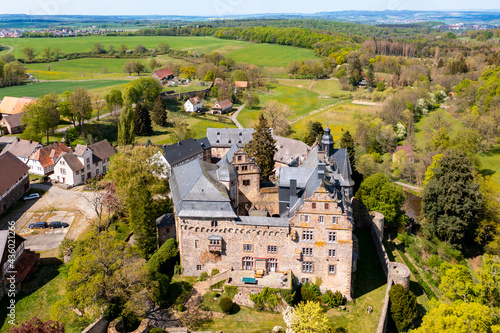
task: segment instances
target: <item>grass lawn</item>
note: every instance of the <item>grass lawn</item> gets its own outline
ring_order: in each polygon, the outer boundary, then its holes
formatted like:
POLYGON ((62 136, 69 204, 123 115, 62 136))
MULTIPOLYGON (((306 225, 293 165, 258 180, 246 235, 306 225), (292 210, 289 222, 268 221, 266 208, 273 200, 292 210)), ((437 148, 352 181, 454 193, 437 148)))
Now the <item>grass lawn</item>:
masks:
POLYGON ((91 90, 94 92, 103 92, 107 90, 103 88, 111 89, 124 85, 130 81, 126 80, 88 80, 86 81, 69 81, 47 82, 41 82, 18 86, 10 87, 0 88, 0 100, 6 96, 17 97, 22 97, 26 96, 33 97, 40 97, 43 95, 53 92, 60 94, 66 91, 72 91, 79 86, 91 90))
POLYGON ((228 53, 228 56, 232 57, 236 62, 243 62, 259 66, 280 67, 286 68, 289 63, 296 60, 317 59, 312 50, 308 49, 272 44, 264 44, 261 43, 257 44, 251 44, 241 49, 228 53))
MULTIPOLYGON (((276 100, 281 103, 287 104, 291 108, 293 113, 289 120, 292 120, 300 116, 305 115, 312 111, 333 103, 334 103, 334 99, 318 99, 319 93, 309 90, 281 84, 268 84, 268 89, 257 93, 260 99, 260 104, 262 108, 266 101, 271 100, 276 100)), ((245 107, 240 113, 237 120, 245 127, 251 127, 253 123, 255 123, 261 110, 261 108, 252 109, 245 107)))
POLYGON ((347 92, 342 90, 339 81, 334 79, 330 79, 326 80, 318 80, 313 88, 316 91, 323 95, 329 96, 333 94, 334 96, 344 94, 349 92, 347 92))
POLYGON ((223 319, 215 320, 212 322, 204 324, 202 328, 204 330, 230 332, 271 332, 274 326, 280 325, 278 326, 286 327, 281 314, 279 313, 265 312, 261 312, 251 308, 243 307, 238 306, 239 310, 235 313, 230 315, 226 315, 223 319))
MULTIPOLYGON (((46 259, 43 259, 37 271, 29 281, 26 287, 28 290, 16 295, 16 323, 20 323, 28 320, 33 317, 37 317, 44 321, 58 319, 51 316, 59 315, 50 311, 52 306, 63 298, 63 275, 58 270, 61 264, 55 264, 51 262, 45 263, 46 259)), ((65 327, 67 333, 80 332, 85 328, 86 324, 77 322, 76 313, 63 320, 65 327)), ((0 332, 4 332, 12 326, 8 323, 7 310, 7 305, 10 299, 5 295, 0 303, 0 318, 5 318, 0 329, 0 332)))
POLYGON ((480 160, 482 169, 481 172, 484 175, 489 175, 494 182, 500 187, 500 145, 498 145, 488 152, 483 154, 479 155, 480 160))

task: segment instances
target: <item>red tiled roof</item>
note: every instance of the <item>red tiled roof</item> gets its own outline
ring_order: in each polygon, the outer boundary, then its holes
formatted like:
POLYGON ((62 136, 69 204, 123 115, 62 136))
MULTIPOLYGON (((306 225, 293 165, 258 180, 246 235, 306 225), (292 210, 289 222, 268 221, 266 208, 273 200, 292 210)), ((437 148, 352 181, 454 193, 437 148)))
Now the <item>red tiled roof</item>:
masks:
POLYGON ((29 158, 33 160, 39 161, 43 168, 45 168, 55 164, 55 162, 59 156, 63 153, 67 152, 71 152, 70 148, 59 142, 50 145, 39 149, 29 158))
POLYGON ((224 108, 232 107, 233 103, 230 100, 226 99, 222 101, 215 104, 214 107, 217 108, 226 109, 224 108))
POLYGON ((409 145, 398 146, 394 152, 394 153, 398 153, 396 152, 403 150, 407 155, 413 153, 413 151, 412 146, 408 144, 409 145))
POLYGON ((162 78, 168 77, 172 75, 172 76, 174 75, 170 68, 166 67, 166 68, 161 69, 154 72, 154 74, 156 74, 159 79, 164 79, 162 78))
POLYGON ((199 97, 195 96, 196 97, 189 98, 189 102, 190 101, 192 105, 197 105, 195 104, 201 103, 201 101, 199 97))

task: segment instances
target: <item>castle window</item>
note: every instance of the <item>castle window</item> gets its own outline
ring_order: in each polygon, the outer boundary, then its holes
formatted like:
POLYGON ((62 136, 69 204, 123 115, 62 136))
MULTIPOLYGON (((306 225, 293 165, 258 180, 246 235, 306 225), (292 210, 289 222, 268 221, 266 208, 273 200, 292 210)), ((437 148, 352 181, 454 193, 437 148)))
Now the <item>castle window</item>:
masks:
POLYGON ((242 171, 247 171, 248 170, 248 166, 242 166, 242 171))
POLYGON ((307 222, 305 223, 309 222, 309 216, 308 215, 304 215, 304 222, 307 222))
POLYGON ((228 140, 229 145, 231 142, 231 140, 228 140))
POLYGON ((243 251, 248 252, 253 252, 253 244, 243 244, 243 251))
POLYGON ((309 278, 302 278, 301 281, 302 284, 307 283, 309 282, 309 278))
POLYGON ((331 257, 335 257, 336 255, 336 250, 334 249, 329 249, 328 252, 328 256, 331 257))
POLYGON ((240 161, 242 160, 242 156, 241 155, 237 157, 237 160, 240 161))
POLYGON ((302 272, 307 273, 312 273, 313 271, 313 262, 303 262, 302 265, 302 272))
POLYGON ((235 168, 236 171, 239 171, 239 167, 237 165, 235 168))
POLYGON ((327 210, 329 209, 329 203, 324 203, 324 209, 327 210))
POLYGON ((203 268, 202 267, 201 265, 197 265, 196 267, 197 271, 199 271, 203 268))
POLYGON ((313 202, 312 205, 312 209, 316 209, 316 203, 313 202))
POLYGON ((268 253, 277 253, 277 246, 273 245, 268 245, 267 249, 268 253))
POLYGON ((311 248, 302 248, 302 252, 303 256, 313 256, 313 249, 311 248))
POLYGON ((339 217, 337 216, 332 216, 332 224, 338 224, 339 222, 339 217))
POLYGON ((220 132, 217 132, 217 135, 220 135, 220 132))
POLYGON ((250 180, 243 180, 243 186, 250 186, 250 180))
POLYGON ((198 240, 195 240, 195 244, 194 247, 197 248, 198 248, 198 240))
POLYGON ((313 231, 311 230, 304 230, 302 233, 302 239, 305 241, 312 241, 313 239, 313 231))
POLYGON ((336 269, 335 265, 329 265, 329 274, 334 274, 336 273, 336 269))
POLYGON ((254 260, 252 257, 243 257, 242 260, 243 269, 246 270, 253 270, 253 266, 254 260))
POLYGON ((336 236, 337 236, 336 234, 338 233, 330 231, 328 234, 328 242, 335 242, 337 241, 336 236))
POLYGON ((318 217, 319 224, 320 223, 324 223, 324 215, 323 217, 322 215, 318 217))
POLYGON ((218 222, 216 221, 211 221, 211 227, 217 227, 218 226, 218 222))

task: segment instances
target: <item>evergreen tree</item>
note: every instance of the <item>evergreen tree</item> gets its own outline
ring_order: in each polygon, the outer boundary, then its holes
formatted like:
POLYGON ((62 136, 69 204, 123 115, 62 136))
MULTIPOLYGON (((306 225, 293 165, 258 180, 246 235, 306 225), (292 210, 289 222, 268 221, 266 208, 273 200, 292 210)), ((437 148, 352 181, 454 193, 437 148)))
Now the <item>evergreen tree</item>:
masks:
POLYGON ((155 101, 151 115, 151 120, 158 125, 163 127, 166 126, 167 118, 167 114, 166 109, 164 105, 163 100, 159 94, 155 101))
POLYGON ((429 181, 427 185, 424 189, 422 201, 422 211, 426 221, 426 228, 434 235, 443 240, 448 241, 456 245, 461 244, 470 228, 479 217, 482 205, 482 198, 478 183, 475 181, 473 176, 474 168, 470 160, 466 154, 461 151, 453 150, 446 151, 436 167, 432 169, 434 175, 429 181))
POLYGON ((396 284, 391 287, 389 292, 390 302, 390 310, 392 318, 394 321, 399 332, 405 332, 412 327, 412 322, 418 318, 417 298, 412 292, 406 289, 400 284, 396 284))
POLYGON ((314 121, 316 122, 309 122, 308 125, 308 133, 306 137, 304 138, 304 142, 309 145, 313 145, 318 139, 320 141, 322 136, 324 132, 322 125, 319 121, 314 121))
POLYGON ((135 139, 134 132, 134 114, 131 106, 126 105, 120 115, 120 121, 118 125, 118 145, 124 146, 133 144, 135 139))
POLYGON ((151 120, 149 112, 146 105, 143 103, 136 103, 134 110, 134 133, 139 136, 144 136, 151 135, 152 131, 151 120))
POLYGON ((153 254, 157 247, 156 223, 154 216, 150 213, 153 212, 151 194, 148 189, 142 186, 134 187, 135 199, 128 205, 129 219, 132 225, 134 231, 135 241, 143 256, 147 259, 153 254))
POLYGON ((374 68, 372 63, 371 62, 368 66, 367 79, 368 83, 368 87, 373 88, 375 87, 375 77, 374 68))
POLYGON ((346 148, 348 153, 349 160, 352 168, 355 168, 356 161, 355 152, 355 142, 349 131, 344 131, 346 132, 343 132, 342 136, 339 142, 341 148, 346 148))
POLYGON ((261 172, 261 178, 269 177, 273 173, 274 165, 274 156, 277 150, 276 146, 276 142, 273 138, 267 121, 262 112, 259 116, 258 123, 253 134, 253 138, 249 143, 245 145, 245 150, 248 155, 255 160, 261 172))

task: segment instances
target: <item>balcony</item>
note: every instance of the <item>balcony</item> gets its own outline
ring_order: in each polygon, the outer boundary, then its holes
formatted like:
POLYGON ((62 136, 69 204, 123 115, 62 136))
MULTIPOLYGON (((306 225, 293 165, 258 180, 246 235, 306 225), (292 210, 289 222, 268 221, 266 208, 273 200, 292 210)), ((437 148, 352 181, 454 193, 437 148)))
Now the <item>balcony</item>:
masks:
POLYGON ((213 244, 215 245, 210 244, 208 247, 209 251, 212 252, 222 252, 222 245, 218 244, 220 245, 213 244))
POLYGON ((209 243, 208 248, 210 252, 222 252, 222 245, 223 241, 221 236, 216 235, 212 235, 208 237, 209 243))

